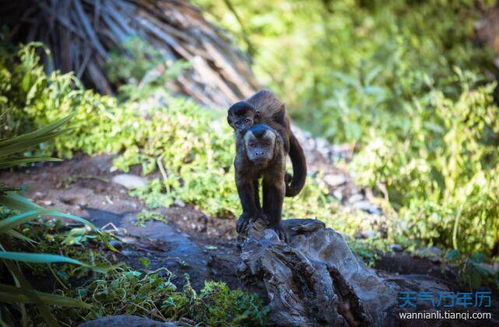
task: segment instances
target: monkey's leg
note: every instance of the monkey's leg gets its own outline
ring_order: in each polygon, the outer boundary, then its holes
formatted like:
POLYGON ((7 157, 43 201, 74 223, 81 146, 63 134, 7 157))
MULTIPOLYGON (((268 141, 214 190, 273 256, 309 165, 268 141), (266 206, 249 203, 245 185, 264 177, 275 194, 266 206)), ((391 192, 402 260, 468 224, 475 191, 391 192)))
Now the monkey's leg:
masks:
POLYGON ((263 211, 268 220, 269 227, 275 230, 281 240, 287 241, 287 235, 281 224, 283 200, 285 193, 285 188, 284 177, 279 174, 269 175, 271 176, 264 176, 263 185, 263 211))
POLYGON ((254 218, 257 214, 259 210, 258 209, 256 200, 255 195, 256 195, 253 181, 246 179, 236 177, 236 184, 243 212, 238 221, 236 227, 236 231, 239 233, 246 230, 248 224, 251 218, 254 218))

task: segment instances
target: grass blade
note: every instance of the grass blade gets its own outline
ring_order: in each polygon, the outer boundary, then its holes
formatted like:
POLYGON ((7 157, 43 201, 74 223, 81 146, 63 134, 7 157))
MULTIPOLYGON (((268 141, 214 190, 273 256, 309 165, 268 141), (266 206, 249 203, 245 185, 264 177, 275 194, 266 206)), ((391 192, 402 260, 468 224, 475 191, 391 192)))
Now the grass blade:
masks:
POLYGON ((58 158, 46 157, 28 157, 26 158, 15 159, 11 159, 8 161, 4 161, 0 163, 0 169, 5 168, 16 166, 23 164, 42 161, 60 161, 62 160, 58 158))
POLYGON ((14 252, 6 251, 4 252, 0 251, 0 259, 4 259, 17 261, 31 263, 47 264, 50 263, 69 263, 89 267, 89 265, 83 263, 78 260, 59 255, 39 253, 14 252))
POLYGON ((36 210, 32 210, 15 215, 0 221, 0 234, 5 233, 10 230, 20 225, 29 221, 37 218, 41 215, 45 213, 50 212, 50 210, 42 209, 38 209, 36 210))
POLYGON ((4 284, 0 284, 0 301, 6 303, 25 303, 46 304, 62 306, 73 307, 91 308, 91 305, 78 300, 59 295, 47 293, 19 287, 4 284))

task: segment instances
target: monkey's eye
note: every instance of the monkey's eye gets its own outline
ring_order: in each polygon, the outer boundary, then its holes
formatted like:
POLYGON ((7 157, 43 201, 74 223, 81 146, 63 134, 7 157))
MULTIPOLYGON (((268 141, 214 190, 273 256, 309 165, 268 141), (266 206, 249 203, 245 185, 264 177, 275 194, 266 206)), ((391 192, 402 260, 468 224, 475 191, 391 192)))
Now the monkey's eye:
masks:
POLYGON ((252 141, 248 142, 248 145, 251 147, 255 147, 257 145, 256 142, 252 141))
POLYGON ((249 119, 245 119, 244 121, 245 123, 249 123, 252 121, 249 119))

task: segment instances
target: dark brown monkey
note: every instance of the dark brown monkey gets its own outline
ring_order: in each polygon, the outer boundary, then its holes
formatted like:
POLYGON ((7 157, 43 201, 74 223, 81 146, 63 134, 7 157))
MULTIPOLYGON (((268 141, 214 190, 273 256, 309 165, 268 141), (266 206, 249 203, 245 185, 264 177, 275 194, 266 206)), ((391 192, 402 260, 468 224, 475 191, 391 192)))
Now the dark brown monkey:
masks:
POLYGON ((285 193, 285 173, 286 155, 283 145, 283 141, 279 133, 266 125, 256 124, 246 130, 244 134, 240 133, 236 139, 235 178, 236 184, 243 212, 238 221, 236 229, 238 233, 245 231, 250 220, 260 217, 266 220, 268 227, 273 228, 281 239, 286 240, 286 235, 281 224, 282 205, 285 193), (260 206, 259 189, 260 179, 262 183, 263 205, 260 206))
POLYGON ((304 186, 307 172, 306 162, 303 150, 290 128, 290 124, 289 119, 286 113, 285 105, 270 91, 262 89, 246 100, 235 103, 229 108, 227 120, 230 126, 238 133, 243 132, 255 124, 264 124, 269 126, 280 134, 286 154, 289 154, 293 168, 293 177, 286 173, 286 196, 291 197, 297 195, 304 186))

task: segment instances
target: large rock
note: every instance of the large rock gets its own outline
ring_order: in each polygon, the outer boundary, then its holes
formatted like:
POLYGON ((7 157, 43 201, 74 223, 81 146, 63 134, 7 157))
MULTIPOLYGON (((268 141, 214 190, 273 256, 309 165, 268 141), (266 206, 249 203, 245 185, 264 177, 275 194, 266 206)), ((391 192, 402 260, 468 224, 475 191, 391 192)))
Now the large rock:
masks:
POLYGON ((146 185, 148 180, 144 178, 136 175, 130 174, 120 174, 112 177, 112 182, 123 186, 128 189, 134 189, 142 187, 146 185))
MULTIPOLYGON (((283 222, 288 232, 290 239, 288 244, 280 241, 273 230, 267 229, 258 221, 250 226, 247 237, 241 242, 241 262, 239 269, 241 279, 249 289, 263 289, 267 296, 271 310, 269 318, 271 322, 279 326, 398 326, 400 322, 396 316, 399 291, 408 290, 447 291, 447 287, 437 281, 419 276, 385 278, 380 276, 373 270, 365 266, 351 251, 341 234, 325 227, 321 221, 309 219, 291 219, 283 222)), ((434 320, 432 326, 440 326, 434 320)), ((411 325, 404 321, 405 326, 411 325)))

